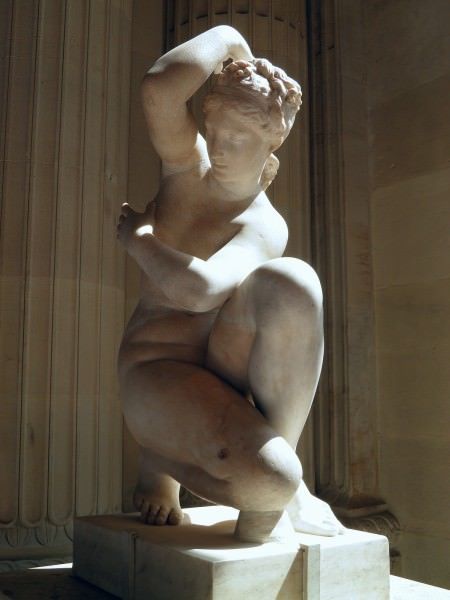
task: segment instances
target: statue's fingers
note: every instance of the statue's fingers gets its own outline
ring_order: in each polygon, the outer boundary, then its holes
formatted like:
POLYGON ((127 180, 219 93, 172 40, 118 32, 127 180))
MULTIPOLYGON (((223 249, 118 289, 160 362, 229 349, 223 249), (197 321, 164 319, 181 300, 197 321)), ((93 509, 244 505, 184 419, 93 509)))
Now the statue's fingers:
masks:
POLYGON ((125 202, 121 206, 121 210, 123 215, 127 216, 132 210, 129 204, 125 202))
POLYGON ((232 73, 236 71, 240 68, 236 62, 232 62, 225 67, 227 71, 231 72, 232 73))
POLYGON ((235 64, 239 66, 241 68, 245 68, 250 66, 252 64, 248 61, 244 60, 239 60, 234 62, 236 63, 235 64))

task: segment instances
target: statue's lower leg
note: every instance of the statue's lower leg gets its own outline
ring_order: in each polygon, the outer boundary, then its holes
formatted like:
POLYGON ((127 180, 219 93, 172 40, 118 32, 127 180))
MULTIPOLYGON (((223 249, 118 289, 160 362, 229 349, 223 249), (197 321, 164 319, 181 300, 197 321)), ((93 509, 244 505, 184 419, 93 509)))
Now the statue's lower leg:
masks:
MULTIPOLYGON (((178 482, 196 494, 216 503, 232 506, 246 511, 264 513, 280 512, 292 497, 301 479, 301 471, 298 459, 286 441, 274 431, 256 409, 234 389, 209 371, 195 365, 165 360, 140 365, 129 372, 122 380, 122 395, 124 399, 124 413, 131 432, 143 448, 148 469, 141 472, 141 477, 135 498, 142 503, 140 508, 146 521, 156 524, 174 522, 179 514, 179 506, 175 499, 178 482)), ((240 531, 248 540, 251 533, 247 527, 240 531)))
MULTIPOLYGON (((216 372, 221 373, 251 390, 253 401, 273 429, 286 439, 295 451, 311 406, 321 369, 323 353, 322 298, 319 280, 313 270, 304 262, 289 257, 270 261, 251 274, 219 314, 210 339, 209 364, 216 372), (243 347, 249 353, 245 358, 246 369, 241 368, 243 347)), ((311 494, 303 481, 286 508, 295 530, 320 535, 336 535, 344 530, 327 504, 311 494)))

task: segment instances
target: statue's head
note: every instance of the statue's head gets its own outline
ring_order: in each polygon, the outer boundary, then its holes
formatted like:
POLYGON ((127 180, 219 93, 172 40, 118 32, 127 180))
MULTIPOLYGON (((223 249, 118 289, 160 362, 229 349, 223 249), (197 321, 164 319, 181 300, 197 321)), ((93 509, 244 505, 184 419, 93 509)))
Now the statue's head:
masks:
POLYGON ((243 61, 233 62, 226 66, 219 75, 211 92, 206 96, 203 107, 205 118, 208 148, 212 164, 216 161, 220 170, 221 163, 226 169, 225 161, 221 162, 222 150, 228 148, 226 140, 235 141, 229 163, 233 163, 233 156, 236 161, 236 169, 244 161, 249 169, 260 166, 261 185, 265 189, 276 175, 279 162, 272 152, 278 148, 286 138, 295 120, 295 116, 301 105, 301 89, 298 83, 288 77, 284 71, 272 65, 266 59, 257 59, 251 62, 243 61))

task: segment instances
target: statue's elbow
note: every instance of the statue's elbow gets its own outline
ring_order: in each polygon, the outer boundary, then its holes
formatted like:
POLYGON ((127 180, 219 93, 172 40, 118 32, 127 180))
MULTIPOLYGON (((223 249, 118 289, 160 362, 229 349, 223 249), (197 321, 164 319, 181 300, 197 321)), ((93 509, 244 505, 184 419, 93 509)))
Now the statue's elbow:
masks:
POLYGON ((216 304, 215 300, 216 299, 206 293, 193 292, 195 293, 187 294, 183 299, 183 303, 185 307, 189 312, 196 313, 203 313, 208 312, 216 308, 216 304))
POLYGON ((218 308, 223 304, 226 298, 222 292, 211 287, 210 282, 202 280, 196 283, 183 298, 187 311, 194 313, 204 313, 209 312, 218 308))
POLYGON ((152 72, 151 68, 144 77, 141 83, 140 91, 142 104, 147 111, 157 108, 163 101, 164 95, 164 86, 161 82, 161 74, 157 72, 152 72))
POLYGON ((155 77, 150 73, 146 73, 142 81, 140 90, 141 96, 143 103, 148 103, 152 104, 156 95, 155 84, 155 77))

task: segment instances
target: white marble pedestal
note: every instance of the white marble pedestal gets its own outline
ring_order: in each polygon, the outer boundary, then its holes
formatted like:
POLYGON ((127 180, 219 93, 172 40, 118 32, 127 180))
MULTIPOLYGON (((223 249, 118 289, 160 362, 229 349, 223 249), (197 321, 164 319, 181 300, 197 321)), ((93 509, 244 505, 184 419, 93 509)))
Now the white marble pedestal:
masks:
POLYGON ((232 536, 238 512, 230 508, 213 506, 185 510, 192 523, 178 527, 162 527, 143 525, 135 515, 115 515, 77 518, 75 522, 74 553, 74 571, 76 575, 125 600, 233 600, 241 597, 247 600, 389 600, 389 560, 387 539, 381 536, 350 530, 346 534, 331 538, 301 534, 284 534, 261 545, 240 543, 232 536))

